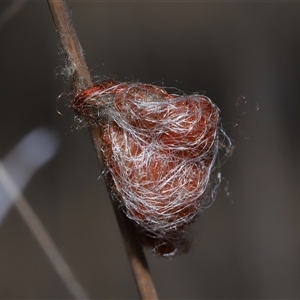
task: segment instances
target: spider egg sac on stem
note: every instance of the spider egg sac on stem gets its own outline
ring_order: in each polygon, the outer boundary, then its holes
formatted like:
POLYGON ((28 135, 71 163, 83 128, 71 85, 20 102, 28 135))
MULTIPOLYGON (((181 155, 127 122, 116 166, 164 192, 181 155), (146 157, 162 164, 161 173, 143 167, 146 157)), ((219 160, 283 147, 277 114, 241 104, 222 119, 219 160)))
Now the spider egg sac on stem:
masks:
POLYGON ((139 225, 146 233, 155 238, 166 239, 177 231, 184 231, 198 213, 202 209, 201 202, 207 195, 209 181, 219 149, 218 129, 219 121, 219 110, 207 96, 194 94, 189 96, 185 95, 168 94, 164 89, 149 84, 135 83, 122 83, 109 81, 96 84, 92 87, 77 94, 73 100, 71 105, 77 114, 77 120, 80 126, 101 126, 102 132, 103 155, 112 179, 113 192, 129 218, 139 225))

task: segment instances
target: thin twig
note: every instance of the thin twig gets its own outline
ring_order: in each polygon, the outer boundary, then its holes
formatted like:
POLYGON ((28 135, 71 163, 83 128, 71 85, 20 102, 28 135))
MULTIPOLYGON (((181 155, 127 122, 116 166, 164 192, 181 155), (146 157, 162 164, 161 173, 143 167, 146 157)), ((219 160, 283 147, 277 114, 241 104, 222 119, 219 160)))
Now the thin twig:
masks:
MULTIPOLYGON (((71 21, 69 10, 64 0, 48 0, 49 7, 51 11, 60 39, 66 55, 67 66, 72 73, 74 82, 73 83, 74 92, 77 92, 92 85, 92 81, 83 54, 82 49, 71 21)), ((136 238, 136 232, 134 227, 123 213, 118 208, 116 203, 112 200, 114 209, 119 225, 134 275, 140 295, 142 299, 157 299, 157 295, 155 289, 143 249, 136 238)), ((104 166, 102 154, 101 129, 93 127, 95 128, 90 128, 90 132, 101 169, 104 166)), ((112 196, 109 189, 109 185, 107 185, 110 197, 112 196)))
POLYGON ((36 214, 32 209, 27 200, 6 170, 6 169, 0 160, 0 184, 1 184, 11 200, 13 200, 16 208, 20 214, 49 259, 52 265, 72 295, 77 299, 88 299, 88 295, 75 277, 71 269, 60 252, 49 234, 36 214))

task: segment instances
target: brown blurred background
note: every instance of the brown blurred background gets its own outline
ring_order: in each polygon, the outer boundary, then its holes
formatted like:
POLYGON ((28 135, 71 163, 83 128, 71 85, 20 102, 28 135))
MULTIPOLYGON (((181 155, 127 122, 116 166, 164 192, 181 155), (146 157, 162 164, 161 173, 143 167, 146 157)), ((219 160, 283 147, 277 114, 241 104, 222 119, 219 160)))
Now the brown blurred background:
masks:
MULTIPOLYGON (((230 160, 222 167, 223 183, 215 203, 200 216, 192 228, 193 242, 189 253, 170 259, 154 257, 148 249, 147 256, 160 299, 300 299, 300 186, 299 182, 300 152, 299 134, 300 124, 300 3, 292 2, 140 2, 70 2, 74 23, 93 76, 116 75, 122 80, 136 80, 176 87, 187 93, 203 91, 220 107, 223 123, 235 123, 238 118, 236 103, 241 94, 248 102, 242 109, 250 112, 242 118, 239 138, 230 125, 224 126, 237 141, 237 146, 230 160), (261 109, 254 113, 257 101, 261 109)), ((18 14, 0 28, 0 142, 1 159, 30 131, 41 125, 48 126, 58 133, 61 143, 57 155, 35 174, 24 192, 29 202, 42 221, 91 299, 134 299, 138 296, 117 224, 103 183, 98 179, 100 171, 87 129, 75 130, 72 113, 65 117, 58 116, 55 106, 56 97, 64 90, 63 76, 57 76, 63 63, 58 39, 46 1, 27 2, 18 14)), ((17 211, 13 207, 0 225, 0 299, 71 299, 72 295, 68 291, 17 211)), ((4 11, 10 3, 0 2, 0 11, 4 11)))

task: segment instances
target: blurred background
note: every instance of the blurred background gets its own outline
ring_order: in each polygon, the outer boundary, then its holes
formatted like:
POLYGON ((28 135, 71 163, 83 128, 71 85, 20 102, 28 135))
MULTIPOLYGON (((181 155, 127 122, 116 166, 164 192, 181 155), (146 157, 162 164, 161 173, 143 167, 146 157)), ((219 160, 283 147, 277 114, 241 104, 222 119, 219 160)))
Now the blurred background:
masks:
MULTIPOLYGON (((300 3, 294 2, 177 2, 140 2, 70 1, 74 24, 85 53, 86 59, 94 77, 115 75, 121 80, 138 81, 178 88, 186 93, 204 92, 219 106, 224 127, 236 142, 234 153, 222 168, 223 183, 214 204, 200 216, 191 229, 193 240, 189 253, 168 259, 153 256, 150 250, 145 250, 159 297, 165 299, 300 299, 300 183, 300 141, 299 137, 300 121, 300 3), (235 107, 241 95, 245 97, 239 110, 235 107), (231 126, 241 119, 239 133, 231 126), (241 112, 250 112, 241 117, 241 112)), ((1 23, 0 32, 0 126, 0 156, 3 161, 26 135, 42 125, 51 136, 52 158, 34 172, 24 188, 24 195, 55 242, 72 271, 91 299, 136 299, 138 295, 123 244, 105 187, 99 178, 101 174, 87 129, 76 130, 73 112, 68 113, 64 106, 69 100, 65 97, 58 101, 59 108, 66 116, 60 116, 56 110, 56 97, 64 91, 66 85, 64 77, 60 75, 64 63, 58 39, 46 1, 30 1, 20 6, 13 17, 1 23)), ((0 222, 0 299, 68 299, 73 298, 15 207, 6 207, 0 222)), ((0 5, 0 14, 5 20, 5 12, 12 2, 2 1, 0 5)), ((44 140, 38 140, 34 157, 47 151, 39 146, 44 140)))

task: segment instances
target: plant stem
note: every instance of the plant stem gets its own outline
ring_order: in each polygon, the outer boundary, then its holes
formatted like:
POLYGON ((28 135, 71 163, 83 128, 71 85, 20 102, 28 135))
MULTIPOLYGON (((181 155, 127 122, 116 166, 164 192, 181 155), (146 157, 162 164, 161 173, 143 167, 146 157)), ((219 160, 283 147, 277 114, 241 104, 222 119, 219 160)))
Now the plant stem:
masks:
POLYGON ((7 170, 0 160, 0 183, 5 191, 6 191, 9 197, 14 203, 17 210, 20 214, 36 239, 48 258, 57 273, 62 280, 69 291, 73 295, 75 299, 89 299, 88 295, 74 275, 71 269, 55 244, 53 240, 40 220, 17 185, 7 171, 7 170))
MULTIPOLYGON (((92 85, 91 77, 83 55, 82 49, 74 29, 66 2, 62 0, 48 0, 49 7, 66 56, 68 75, 73 77, 73 89, 75 93, 92 85)), ((144 252, 142 247, 136 238, 136 230, 134 226, 120 210, 116 202, 111 199, 113 204, 114 209, 123 238, 130 262, 141 298, 142 299, 157 299, 157 295, 155 289, 144 252)), ((94 146, 102 170, 104 166, 102 154, 101 128, 92 127, 90 131, 94 146)), ((107 185, 110 197, 111 197, 110 187, 107 185)))

